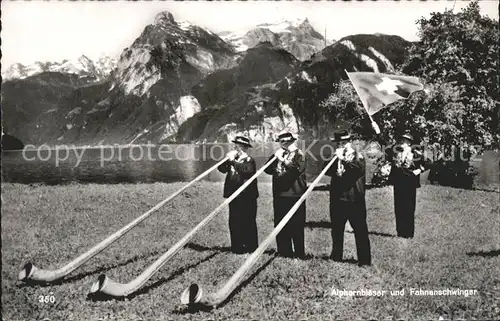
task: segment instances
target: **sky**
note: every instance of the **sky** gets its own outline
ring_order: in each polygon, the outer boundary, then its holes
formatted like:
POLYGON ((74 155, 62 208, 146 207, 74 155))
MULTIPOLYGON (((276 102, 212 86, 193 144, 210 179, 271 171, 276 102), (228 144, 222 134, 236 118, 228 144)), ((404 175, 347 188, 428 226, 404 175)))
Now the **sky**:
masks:
MULTIPOLYGON (((260 23, 277 21, 281 19, 308 18, 312 26, 323 35, 327 29, 327 38, 337 40, 347 35, 363 33, 379 33, 399 35, 410 41, 417 40, 417 28, 415 21, 421 17, 429 17, 431 12, 442 12, 453 7, 456 12, 466 6, 470 1, 457 0, 455 4, 451 1, 406 1, 366 1, 360 2, 328 1, 232 1, 228 2, 216 1, 211 2, 193 1, 176 2, 172 1, 139 1, 135 2, 113 1, 56 1, 2 1, 2 29, 1 33, 2 69, 14 63, 31 64, 37 61, 61 61, 65 59, 74 59, 84 54, 93 60, 105 55, 118 58, 122 51, 136 39, 147 25, 153 23, 156 13, 166 10, 171 12, 176 20, 184 20, 217 32, 229 30, 247 30, 260 23)), ((498 20, 498 1, 482 0, 479 3, 483 14, 498 20)))

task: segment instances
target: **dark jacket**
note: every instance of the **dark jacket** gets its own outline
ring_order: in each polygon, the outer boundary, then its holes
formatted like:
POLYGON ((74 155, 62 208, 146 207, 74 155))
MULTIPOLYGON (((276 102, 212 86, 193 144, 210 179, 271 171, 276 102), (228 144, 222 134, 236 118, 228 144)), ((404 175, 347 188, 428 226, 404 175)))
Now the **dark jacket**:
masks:
POLYGON ((393 185, 409 187, 413 188, 417 188, 421 187, 420 180, 420 175, 415 175, 412 170, 421 169, 422 172, 428 170, 432 165, 432 161, 420 154, 420 155, 414 150, 411 151, 413 159, 408 166, 397 166, 396 161, 397 153, 394 148, 396 146, 394 145, 386 149, 386 159, 391 162, 391 171, 388 178, 388 183, 393 185))
MULTIPOLYGON (((232 161, 228 160, 219 166, 218 165, 218 170, 223 173, 227 173, 224 186, 223 198, 228 198, 251 177, 256 173, 256 164, 253 158, 249 156, 242 158, 238 158, 232 161)), ((257 179, 255 179, 240 195, 239 197, 252 198, 258 198, 259 194, 257 184, 257 179)))
MULTIPOLYGON (((306 165, 306 161, 303 152, 298 149, 292 152, 285 151, 284 158, 290 162, 287 166, 287 164, 276 159, 270 166, 265 169, 266 174, 273 175, 272 181, 273 187, 273 197, 299 197, 306 191, 307 187, 305 171, 306 165)), ((268 162, 275 156, 273 155, 268 160, 268 162)))
POLYGON ((356 202, 354 203, 365 204, 365 185, 366 181, 365 172, 366 168, 365 159, 360 155, 350 162, 342 161, 345 171, 341 176, 337 176, 338 160, 337 158, 325 174, 331 177, 330 190, 330 202, 340 201, 356 202))

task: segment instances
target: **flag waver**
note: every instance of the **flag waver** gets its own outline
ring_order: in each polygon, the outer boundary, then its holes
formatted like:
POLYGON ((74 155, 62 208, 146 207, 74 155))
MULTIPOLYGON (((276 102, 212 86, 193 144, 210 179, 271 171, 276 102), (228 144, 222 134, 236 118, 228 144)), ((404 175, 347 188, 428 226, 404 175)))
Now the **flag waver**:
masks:
POLYGON ((401 99, 407 99, 411 93, 425 89, 423 85, 417 77, 411 76, 405 76, 393 75, 370 72, 346 72, 351 82, 355 88, 363 104, 363 105, 370 117, 386 106, 401 99))

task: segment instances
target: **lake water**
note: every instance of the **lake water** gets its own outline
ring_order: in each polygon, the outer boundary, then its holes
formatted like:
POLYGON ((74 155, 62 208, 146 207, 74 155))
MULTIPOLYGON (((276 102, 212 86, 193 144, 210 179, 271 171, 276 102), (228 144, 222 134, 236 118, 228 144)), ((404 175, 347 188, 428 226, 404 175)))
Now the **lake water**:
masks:
MULTIPOLYGON (((204 144, 202 145, 167 145, 157 146, 149 145, 96 147, 88 148, 73 148, 45 149, 18 151, 3 151, 2 156, 2 178, 4 182, 61 184, 71 182, 106 183, 172 182, 191 180, 221 160, 232 148, 232 144, 204 144)), ((320 172, 325 161, 331 157, 335 145, 329 141, 317 141, 313 143, 301 141, 298 147, 307 152, 306 175, 309 182, 315 179, 320 172)), ((481 160, 476 160, 476 166, 487 170, 480 172, 479 180, 498 183, 498 152, 488 156, 488 164, 481 165, 481 160)), ((267 160, 280 145, 276 143, 268 143, 250 148, 250 154, 255 160, 259 169, 267 160)), ((370 183, 374 167, 374 149, 365 148, 365 157, 367 161, 367 183, 370 183)), ((203 179, 211 181, 220 181, 224 180, 225 175, 215 170, 203 179)), ((271 177, 263 173, 259 178, 260 182, 271 181, 271 177)), ((427 172, 421 178, 423 185, 427 182, 427 172)), ((330 178, 324 177, 320 183, 328 183, 330 178)))
MULTIPOLYGON (((199 175, 222 159, 232 148, 232 144, 207 144, 203 145, 124 146, 112 147, 42 149, 21 151, 6 151, 2 153, 2 171, 3 181, 25 183, 43 182, 50 184, 58 184, 70 182, 120 183, 189 181, 199 175)), ((269 143, 250 150, 250 154, 255 160, 259 169, 280 145, 273 143, 269 143)), ((319 154, 321 145, 317 143, 309 150, 317 156, 307 157, 307 176, 314 179, 321 170, 322 162, 319 154)), ((215 170, 204 178, 210 181, 220 181, 224 179, 225 175, 215 170)), ((322 148, 323 157, 331 157, 331 149, 322 148)), ((258 181, 270 181, 270 175, 262 174, 258 181)))

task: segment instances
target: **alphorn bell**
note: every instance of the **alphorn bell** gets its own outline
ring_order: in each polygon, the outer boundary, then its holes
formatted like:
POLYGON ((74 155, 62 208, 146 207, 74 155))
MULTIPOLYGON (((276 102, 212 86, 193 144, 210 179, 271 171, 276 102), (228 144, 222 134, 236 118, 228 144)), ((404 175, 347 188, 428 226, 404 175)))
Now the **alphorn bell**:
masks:
POLYGON ((275 156, 261 168, 229 197, 225 201, 209 214, 165 253, 152 264, 141 274, 129 283, 124 284, 116 282, 112 280, 103 274, 99 276, 97 281, 93 283, 90 291, 92 295, 104 294, 113 297, 124 297, 133 293, 143 286, 160 268, 184 246, 197 232, 207 224, 227 205, 242 192, 277 158, 275 156))
POLYGON ((200 180, 227 160, 229 158, 226 157, 198 176, 179 190, 161 202, 145 213, 117 231, 83 254, 59 269, 55 270, 46 270, 37 268, 31 263, 26 263, 19 273, 18 278, 21 281, 27 281, 31 280, 45 282, 54 282, 64 277, 79 267, 123 236, 134 227, 149 217, 153 213, 196 182, 200 180))
POLYGON ((249 257, 237 271, 218 292, 211 294, 204 295, 202 287, 196 284, 192 284, 181 294, 181 303, 185 305, 198 303, 205 306, 216 307, 223 303, 242 280, 245 275, 253 266, 275 238, 278 233, 282 230, 311 192, 332 165, 337 157, 334 157, 311 184, 306 191, 283 218, 280 222, 269 235, 249 257))

